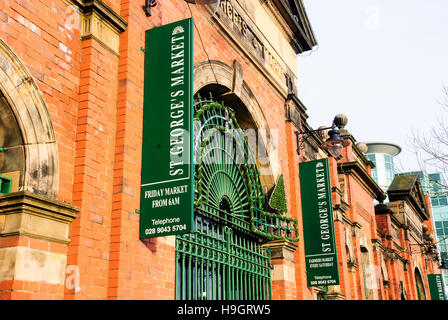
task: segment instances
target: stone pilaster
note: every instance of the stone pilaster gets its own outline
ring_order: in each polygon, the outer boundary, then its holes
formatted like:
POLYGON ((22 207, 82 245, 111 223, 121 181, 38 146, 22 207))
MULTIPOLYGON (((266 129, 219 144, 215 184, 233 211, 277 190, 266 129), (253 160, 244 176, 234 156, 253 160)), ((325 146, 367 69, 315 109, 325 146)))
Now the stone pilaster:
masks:
POLYGON ((294 254, 298 246, 292 242, 285 240, 275 240, 277 241, 272 241, 264 245, 269 247, 271 252, 271 262, 273 266, 272 274, 272 298, 282 300, 291 300, 296 299, 295 271, 294 254))
POLYGON ((329 300, 345 300, 345 295, 340 292, 336 291, 332 291, 331 293, 330 291, 324 295, 329 300))

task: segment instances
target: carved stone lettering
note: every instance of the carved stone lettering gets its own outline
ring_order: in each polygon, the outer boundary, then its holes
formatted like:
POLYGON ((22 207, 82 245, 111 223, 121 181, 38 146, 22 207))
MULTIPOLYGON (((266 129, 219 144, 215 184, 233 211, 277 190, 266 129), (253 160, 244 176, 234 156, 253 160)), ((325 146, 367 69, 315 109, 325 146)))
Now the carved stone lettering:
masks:
MULTIPOLYGON (((275 56, 270 50, 256 34, 254 30, 258 28, 250 21, 246 21, 238 10, 242 10, 231 0, 222 0, 216 14, 216 18, 237 37, 238 42, 251 53, 258 62, 263 65, 266 69, 283 87, 283 88, 289 92, 296 92, 292 90, 288 84, 287 72, 280 62, 277 60, 275 56)), ((291 77, 290 82, 294 82, 291 77)))
POLYGON ((263 43, 258 38, 253 31, 246 22, 233 5, 231 1, 227 0, 222 0, 218 12, 218 16, 223 23, 237 34, 248 49, 252 52, 259 62, 261 62, 264 66, 265 58, 265 52, 263 43))

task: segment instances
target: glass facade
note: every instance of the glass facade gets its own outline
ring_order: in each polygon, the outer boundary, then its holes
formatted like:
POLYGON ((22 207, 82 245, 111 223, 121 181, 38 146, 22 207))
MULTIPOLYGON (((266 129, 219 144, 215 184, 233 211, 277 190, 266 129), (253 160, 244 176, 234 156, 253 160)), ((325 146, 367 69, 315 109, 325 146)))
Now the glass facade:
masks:
POLYGON ((389 185, 391 184, 394 178, 395 174, 395 170, 394 168, 392 156, 387 154, 382 154, 382 155, 384 158, 385 170, 385 174, 386 184, 389 185))
POLYGON ((378 179, 377 169, 376 160, 376 155, 374 154, 366 154, 367 157, 374 163, 375 167, 371 170, 372 174, 372 177, 377 183, 378 179))
MULTIPOLYGON (((392 182, 395 176, 395 170, 393 162, 393 158, 391 155, 382 153, 371 153, 365 155, 373 162, 375 166, 372 170, 372 177, 375 181, 382 189, 386 193, 388 188, 392 182)), ((388 201, 386 198, 386 202, 388 201)))
MULTIPOLYGON (((434 227, 437 247, 440 254, 440 258, 448 265, 448 189, 446 181, 441 173, 435 173, 424 175, 422 171, 412 173, 418 173, 425 193, 430 196, 432 217, 434 223, 434 227)), ((443 275, 445 287, 445 292, 448 293, 448 270, 443 270, 443 275)))
MULTIPOLYGON (((424 193, 430 196, 432 217, 433 221, 437 247, 440 253, 440 257, 448 266, 448 184, 441 173, 437 173, 425 174, 421 171, 416 171, 412 172, 407 172, 402 174, 418 174, 421 182, 424 193)), ((392 182, 395 176, 395 172, 393 162, 393 158, 390 154, 376 153, 365 154, 376 165, 372 171, 372 177, 385 192, 392 182)), ((448 270, 442 270, 445 287, 445 291, 448 295, 448 270)))

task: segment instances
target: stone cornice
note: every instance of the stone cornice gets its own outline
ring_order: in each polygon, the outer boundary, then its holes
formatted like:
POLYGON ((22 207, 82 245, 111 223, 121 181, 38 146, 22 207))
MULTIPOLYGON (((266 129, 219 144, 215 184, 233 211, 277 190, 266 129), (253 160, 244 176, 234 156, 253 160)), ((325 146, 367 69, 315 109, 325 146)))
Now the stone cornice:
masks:
POLYGON ((341 132, 344 130, 346 134, 341 134, 342 137, 351 141, 352 146, 352 150, 356 159, 359 159, 362 163, 364 165, 373 168, 375 167, 374 163, 363 153, 360 151, 356 144, 356 139, 347 130, 343 129, 341 132))
POLYGON ((338 173, 343 174, 350 174, 354 176, 367 190, 373 196, 377 199, 384 199, 385 195, 383 191, 373 179, 361 165, 357 162, 346 162, 344 163, 338 163, 338 173))
POLYGON ((287 97, 285 105, 285 116, 287 121, 289 121, 293 122, 296 127, 299 128, 301 127, 301 122, 305 122, 308 117, 307 113, 306 112, 307 108, 305 106, 295 94, 289 94, 287 97))
POLYGON ((102 1, 100 0, 65 0, 77 7, 80 15, 80 32, 81 40, 94 39, 97 41, 114 54, 119 55, 120 34, 125 31, 128 23, 117 13, 102 1))
POLYGON ((297 10, 299 15, 296 20, 295 16, 286 0, 272 0, 263 2, 272 2, 273 4, 286 22, 289 28, 293 33, 293 37, 290 43, 296 53, 302 53, 311 50, 317 43, 308 18, 304 8, 301 0, 296 0, 295 2, 297 10))
POLYGON ((391 198, 391 193, 388 192, 390 201, 405 201, 413 210, 413 211, 417 213, 418 217, 419 217, 424 221, 429 220, 430 217, 428 211, 426 207, 426 203, 424 203, 424 207, 420 206, 419 202, 409 193, 403 192, 402 193, 394 192, 391 198))
POLYGON ((421 184, 420 179, 417 174, 408 174, 404 175, 400 175, 395 177, 392 183, 389 187, 387 192, 390 202, 398 201, 402 200, 407 202, 416 213, 422 220, 428 220, 430 217, 429 212, 421 184))
POLYGON ((294 252, 297 250, 298 246, 292 242, 291 242, 287 240, 275 240, 262 245, 270 248, 271 256, 271 260, 283 260, 283 259, 290 262, 294 262, 294 252))
POLYGON ((27 210, 35 214, 44 216, 54 220, 69 222, 76 218, 79 208, 64 202, 62 202, 38 195, 25 191, 5 194, 0 196, 0 214, 11 214, 18 211, 27 210))
POLYGON ((106 20, 120 33, 124 32, 128 24, 127 21, 101 0, 68 0, 79 8, 80 12, 84 15, 89 15, 95 13, 106 20))
POLYGON ((389 205, 383 203, 381 204, 377 204, 375 207, 375 214, 389 214, 391 215, 395 213, 390 209, 389 205))

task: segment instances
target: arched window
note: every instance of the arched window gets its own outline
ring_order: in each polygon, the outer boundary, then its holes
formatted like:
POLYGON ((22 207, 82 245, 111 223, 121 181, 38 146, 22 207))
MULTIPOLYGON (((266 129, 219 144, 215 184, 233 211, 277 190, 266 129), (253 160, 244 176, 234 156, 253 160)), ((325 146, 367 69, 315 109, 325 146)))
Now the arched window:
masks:
POLYGON ((264 245, 267 241, 279 239, 297 241, 297 220, 288 217, 284 214, 265 212, 273 210, 267 203, 265 196, 269 196, 282 172, 278 155, 269 151, 278 146, 259 105, 249 87, 243 78, 243 71, 237 60, 233 61, 233 68, 219 61, 212 60, 195 64, 194 78, 194 88, 198 88, 195 97, 194 151, 195 155, 195 232, 176 237, 176 299, 271 299, 271 278, 270 249, 264 245), (212 98, 219 97, 219 102, 212 98))
POLYGON ((370 259, 369 252, 365 246, 361 246, 361 260, 363 276, 365 292, 366 300, 372 300, 376 299, 376 281, 375 270, 372 264, 370 259))
POLYGON ((403 300, 408 300, 408 297, 405 286, 404 285, 403 281, 400 281, 399 287, 400 299, 403 300))
POLYGON ((265 212, 266 203, 256 159, 244 132, 239 125, 235 112, 230 108, 211 99, 198 98, 195 102, 194 147, 195 157, 195 232, 176 237, 176 299, 230 299, 234 300, 259 299, 271 299, 271 271, 269 247, 261 245, 266 241, 276 239, 294 239, 297 234, 297 220, 265 212))
POLYGON ((212 100, 197 100, 195 107, 194 145, 196 165, 195 176, 195 233, 176 237, 176 299, 271 299, 270 253, 269 249, 260 245, 261 237, 255 232, 252 217, 259 217, 265 201, 255 161, 232 110, 212 100))
POLYGON ((426 296, 424 286, 422 277, 418 268, 415 268, 415 277, 417 293, 418 300, 426 300, 426 296))

